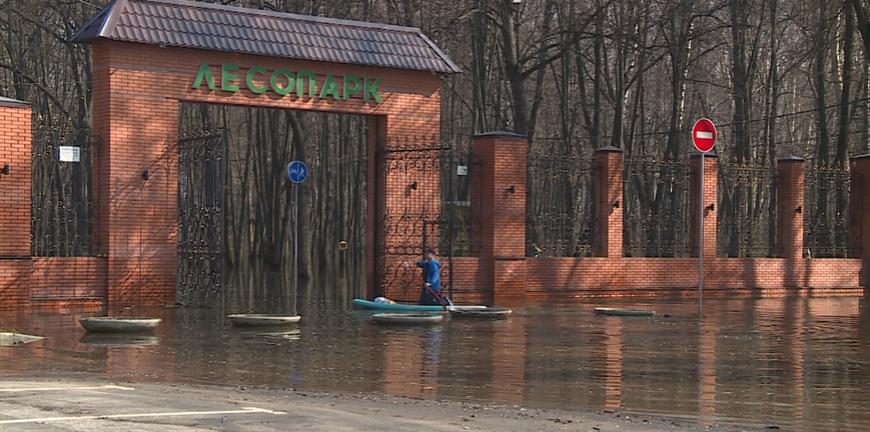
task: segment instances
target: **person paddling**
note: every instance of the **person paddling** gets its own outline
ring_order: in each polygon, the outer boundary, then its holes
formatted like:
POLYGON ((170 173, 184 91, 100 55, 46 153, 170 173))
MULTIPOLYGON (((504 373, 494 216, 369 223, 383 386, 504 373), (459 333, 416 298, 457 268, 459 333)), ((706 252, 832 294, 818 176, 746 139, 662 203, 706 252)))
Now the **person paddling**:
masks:
MULTIPOLYGON (((427 249, 423 260, 417 262, 417 267, 424 269, 422 274, 424 285, 420 295, 419 305, 444 305, 445 301, 441 295, 441 280, 440 276, 441 266, 440 262, 436 258, 435 251, 431 248, 427 249)), ((449 299, 445 302, 449 305, 449 299)))

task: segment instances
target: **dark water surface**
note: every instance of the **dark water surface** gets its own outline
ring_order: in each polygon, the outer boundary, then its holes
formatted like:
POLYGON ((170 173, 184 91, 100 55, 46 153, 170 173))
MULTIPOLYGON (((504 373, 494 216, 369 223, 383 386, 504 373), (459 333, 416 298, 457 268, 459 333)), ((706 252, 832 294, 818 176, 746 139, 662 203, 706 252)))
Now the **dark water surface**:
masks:
POLYGON ((112 379, 263 386, 331 391, 378 392, 404 396, 490 402, 554 408, 609 408, 703 418, 711 422, 779 426, 785 429, 867 431, 870 425, 870 313, 860 298, 772 298, 768 299, 704 300, 704 319, 699 325, 695 300, 660 302, 599 300, 565 306, 518 308, 510 319, 499 321, 446 320, 438 326, 410 328, 384 327, 369 323, 369 313, 350 310, 344 300, 286 306, 298 309, 304 320, 297 326, 282 330, 242 330, 232 327, 219 310, 166 309, 148 312, 165 319, 154 335, 110 337, 85 333, 74 315, 0 316, 0 327, 44 335, 48 339, 20 348, 0 348, 5 375, 71 371, 106 373, 112 379), (655 309, 656 317, 596 317, 591 308, 601 305, 637 306, 655 309))

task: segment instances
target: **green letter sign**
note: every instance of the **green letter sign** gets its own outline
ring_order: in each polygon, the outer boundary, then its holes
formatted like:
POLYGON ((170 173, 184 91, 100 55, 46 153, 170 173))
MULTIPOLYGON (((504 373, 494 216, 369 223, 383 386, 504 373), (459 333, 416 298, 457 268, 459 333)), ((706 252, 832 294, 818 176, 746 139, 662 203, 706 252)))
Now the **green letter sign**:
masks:
POLYGON ((231 92, 235 92, 239 90, 239 86, 235 84, 231 83, 231 81, 237 81, 240 76, 230 73, 239 69, 238 65, 232 64, 223 64, 221 70, 222 79, 221 80, 221 90, 231 92))
MULTIPOLYGON (((249 66, 244 76, 244 85, 247 90, 257 95, 271 91, 280 96, 290 96, 300 99, 330 99, 334 101, 346 101, 354 99, 361 99, 365 102, 381 103, 382 99, 379 88, 382 79, 357 76, 353 74, 346 74, 340 78, 331 73, 326 73, 321 80, 315 72, 307 70, 292 71, 286 68, 278 68, 272 71, 260 66, 249 66)), ((237 64, 220 64, 220 91, 234 93, 240 90, 241 79, 240 68, 237 64)), ((217 84, 208 63, 201 63, 195 77, 192 88, 201 89, 203 82, 211 92, 217 89, 217 84)))
POLYGON ((271 79, 271 87, 274 92, 282 96, 286 95, 292 91, 294 82, 294 77, 293 73, 288 70, 283 68, 280 68, 275 70, 272 74, 271 79), (279 77, 285 76, 287 83, 283 88, 279 86, 279 77))
POLYGON ((215 85, 213 77, 207 63, 202 63, 196 76, 193 86, 194 89, 199 89, 204 78, 206 81, 207 87, 211 90, 215 90, 215 85))
POLYGON ((255 75, 259 73, 263 73, 266 71, 263 67, 257 66, 252 66, 248 71, 246 77, 246 84, 250 91, 256 94, 261 94, 267 92, 267 86, 257 86, 254 80, 255 75))

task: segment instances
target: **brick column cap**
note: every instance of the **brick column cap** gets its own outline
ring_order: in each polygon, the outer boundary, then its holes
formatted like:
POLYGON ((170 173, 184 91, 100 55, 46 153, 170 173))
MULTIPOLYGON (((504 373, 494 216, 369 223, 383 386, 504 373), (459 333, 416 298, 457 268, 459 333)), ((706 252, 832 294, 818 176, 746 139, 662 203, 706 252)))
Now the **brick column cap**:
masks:
POLYGON ((623 151, 622 149, 614 146, 608 145, 594 150, 595 153, 602 152, 617 152, 622 153, 623 151))
POLYGON ((528 139, 525 135, 518 134, 513 132, 503 131, 490 131, 492 132, 487 132, 473 135, 472 138, 494 138, 517 139, 528 139))
POLYGON ((783 163, 796 162, 804 162, 805 160, 795 155, 788 155, 777 159, 777 162, 783 163))
POLYGON ((13 99, 2 97, 0 97, 0 107, 26 108, 29 108, 31 104, 29 102, 13 99))
POLYGON ((702 156, 706 158, 718 158, 718 154, 717 154, 713 151, 705 153, 695 152, 694 151, 691 155, 690 153, 690 158, 698 158, 702 156))
POLYGON ((870 159, 870 154, 863 154, 865 155, 861 155, 850 158, 850 160, 855 160, 870 159))

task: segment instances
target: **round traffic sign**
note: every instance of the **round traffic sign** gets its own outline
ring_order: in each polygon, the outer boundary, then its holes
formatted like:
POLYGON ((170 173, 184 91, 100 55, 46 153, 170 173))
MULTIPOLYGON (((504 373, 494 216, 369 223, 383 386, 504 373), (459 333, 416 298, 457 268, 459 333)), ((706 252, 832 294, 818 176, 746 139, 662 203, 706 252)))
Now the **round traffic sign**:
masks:
POLYGON ((291 182, 296 183, 301 183, 305 181, 308 175, 308 171, 307 167, 304 162, 296 160, 288 164, 287 168, 287 172, 288 178, 291 182))
POLYGON ((692 129, 692 138, 694 146, 699 152, 706 153, 711 151, 715 145, 717 134, 716 128, 712 121, 706 118, 702 118, 696 121, 692 129))

